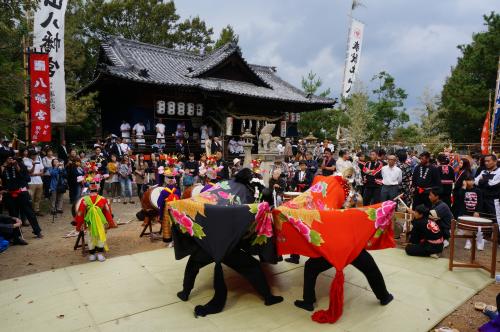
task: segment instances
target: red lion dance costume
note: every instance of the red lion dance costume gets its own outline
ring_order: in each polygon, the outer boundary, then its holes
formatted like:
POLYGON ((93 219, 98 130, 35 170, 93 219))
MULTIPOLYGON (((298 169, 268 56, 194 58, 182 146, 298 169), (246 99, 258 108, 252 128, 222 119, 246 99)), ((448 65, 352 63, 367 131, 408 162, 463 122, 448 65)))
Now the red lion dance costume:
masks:
POLYGON ((350 190, 346 181, 340 176, 317 176, 311 188, 303 194, 279 207, 273 211, 277 240, 278 254, 282 255, 295 253, 312 258, 323 258, 336 269, 336 275, 332 282, 330 290, 330 302, 328 310, 319 310, 313 314, 312 320, 322 323, 334 323, 341 317, 343 305, 344 267, 354 261, 364 249, 371 250, 389 248, 395 246, 391 224, 391 219, 395 209, 396 203, 390 201, 375 205, 361 208, 355 208, 341 209, 349 195, 350 190))

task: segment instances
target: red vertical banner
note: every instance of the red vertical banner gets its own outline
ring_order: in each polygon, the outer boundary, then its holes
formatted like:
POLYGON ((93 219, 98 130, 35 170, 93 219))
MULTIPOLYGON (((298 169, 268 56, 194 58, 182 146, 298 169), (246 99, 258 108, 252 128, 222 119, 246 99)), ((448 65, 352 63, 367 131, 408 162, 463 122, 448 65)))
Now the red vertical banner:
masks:
POLYGON ((39 142, 51 142, 50 97, 49 66, 49 58, 48 54, 40 53, 31 53, 29 62, 30 82, 30 115, 31 128, 30 137, 32 141, 39 142))
POLYGON ((490 112, 488 111, 486 118, 484 122, 482 131, 481 136, 481 152, 484 156, 485 155, 489 153, 489 146, 490 126, 490 112))

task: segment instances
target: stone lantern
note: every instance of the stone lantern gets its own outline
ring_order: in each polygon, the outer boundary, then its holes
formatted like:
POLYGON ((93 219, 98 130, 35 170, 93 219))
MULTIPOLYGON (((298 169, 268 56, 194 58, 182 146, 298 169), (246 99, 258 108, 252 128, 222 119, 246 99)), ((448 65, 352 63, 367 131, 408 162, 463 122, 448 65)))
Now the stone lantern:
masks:
POLYGON ((318 139, 314 136, 313 135, 311 131, 309 134, 309 135, 304 138, 305 142, 306 140, 306 145, 307 151, 312 153, 316 145, 318 139))
POLYGON ((246 129, 245 133, 241 135, 242 140, 243 138, 243 143, 242 145, 244 149, 244 159, 243 166, 245 167, 249 167, 251 163, 252 159, 251 151, 254 145, 253 140, 255 137, 255 135, 251 134, 250 130, 246 129))

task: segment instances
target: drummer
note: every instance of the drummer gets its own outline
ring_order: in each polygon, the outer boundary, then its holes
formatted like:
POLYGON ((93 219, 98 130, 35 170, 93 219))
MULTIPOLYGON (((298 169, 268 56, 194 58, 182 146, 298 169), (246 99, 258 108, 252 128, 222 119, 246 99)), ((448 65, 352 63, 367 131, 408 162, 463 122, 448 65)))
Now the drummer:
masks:
MULTIPOLYGON (((480 214, 484 212, 483 205, 483 193, 479 188, 475 186, 474 179, 473 175, 469 175, 464 178, 462 189, 461 187, 457 192, 457 197, 455 197, 455 200, 457 208, 457 213, 459 220, 461 216, 467 216, 480 217, 480 214)), ((478 231, 476 235, 476 248, 479 250, 484 250, 485 241, 484 241, 482 232, 478 231)), ((472 246, 470 239, 467 239, 464 247, 466 250, 470 250, 472 246)))
POLYGON ((160 219, 162 223, 163 235, 163 242, 170 242, 172 241, 169 221, 168 212, 165 208, 166 203, 172 201, 180 199, 181 192, 177 185, 175 178, 177 174, 175 169, 169 168, 165 168, 164 174, 165 178, 165 186, 161 192, 158 201, 158 207, 160 211, 160 219))

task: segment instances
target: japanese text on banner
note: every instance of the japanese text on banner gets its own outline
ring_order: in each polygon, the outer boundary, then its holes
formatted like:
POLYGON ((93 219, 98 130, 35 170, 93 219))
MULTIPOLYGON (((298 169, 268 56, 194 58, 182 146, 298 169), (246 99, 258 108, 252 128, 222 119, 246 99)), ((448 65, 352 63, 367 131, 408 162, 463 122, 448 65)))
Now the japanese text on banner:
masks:
POLYGON ((32 141, 39 142, 51 142, 51 125, 50 102, 50 94, 49 79, 50 73, 49 62, 49 58, 48 54, 32 53, 30 56, 30 63, 29 67, 30 71, 30 94, 31 134, 30 136, 32 141))
POLYGON ((348 43, 348 46, 344 78, 342 89, 342 97, 347 98, 352 90, 353 86, 358 70, 360 59, 362 43, 363 36, 364 30, 364 24, 354 19, 352 19, 348 43))
POLYGON ((51 121, 54 123, 66 123, 66 117, 64 59, 64 20, 67 0, 39 0, 37 10, 34 16, 34 47, 40 51, 49 54, 49 66, 50 80, 51 102, 50 108, 51 114, 51 121))

